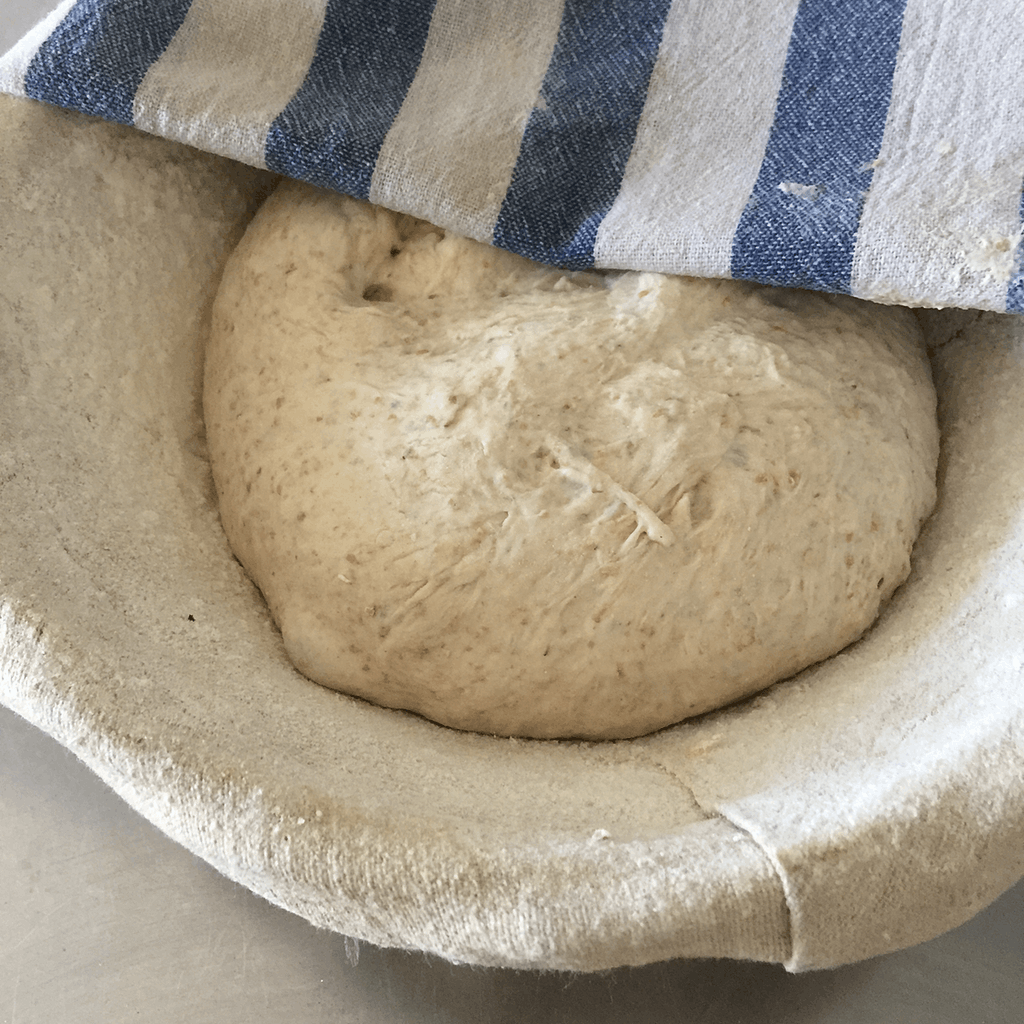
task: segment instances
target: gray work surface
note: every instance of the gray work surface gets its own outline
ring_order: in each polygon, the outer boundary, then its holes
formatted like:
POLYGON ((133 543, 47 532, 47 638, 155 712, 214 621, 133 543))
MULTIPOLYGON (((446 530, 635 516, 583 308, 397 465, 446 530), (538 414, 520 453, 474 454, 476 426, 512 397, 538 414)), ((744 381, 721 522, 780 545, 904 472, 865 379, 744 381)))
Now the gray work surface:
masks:
POLYGON ((909 950, 827 972, 791 976, 776 965, 722 961, 676 961, 594 975, 564 975, 458 966, 421 954, 379 949, 319 930, 229 881, 144 821, 66 750, 6 709, 0 710, 0 1024, 117 1024, 144 1021, 232 1024, 395 1024, 475 1022, 726 1024, 1020 1024, 1024 1019, 1024 883, 1020 883, 974 920, 945 936, 909 950))

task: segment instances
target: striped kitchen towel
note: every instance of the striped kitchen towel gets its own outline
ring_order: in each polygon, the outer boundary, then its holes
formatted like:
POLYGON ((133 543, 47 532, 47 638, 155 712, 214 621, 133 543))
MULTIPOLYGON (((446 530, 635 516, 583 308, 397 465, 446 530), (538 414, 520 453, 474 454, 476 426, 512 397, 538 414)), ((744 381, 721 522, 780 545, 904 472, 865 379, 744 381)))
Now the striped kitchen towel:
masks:
POLYGON ((882 302, 1024 311, 1024 262, 1021 251, 1024 163, 1024 7, 1019 0, 202 0, 66 0, 0 60, 0 89, 86 112, 382 204, 536 259, 571 268, 627 268, 750 280, 852 294, 882 302))

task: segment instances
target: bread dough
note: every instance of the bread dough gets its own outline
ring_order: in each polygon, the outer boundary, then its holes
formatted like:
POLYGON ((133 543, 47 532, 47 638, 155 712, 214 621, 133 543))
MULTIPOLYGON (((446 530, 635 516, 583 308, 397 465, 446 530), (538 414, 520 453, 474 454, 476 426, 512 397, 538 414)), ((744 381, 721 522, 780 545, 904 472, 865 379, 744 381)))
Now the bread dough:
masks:
POLYGON ((909 571, 913 539, 934 504, 938 435, 930 370, 915 319, 907 310, 795 291, 633 272, 565 273, 333 193, 288 181, 264 205, 229 263, 216 301, 206 365, 204 403, 211 459, 224 527, 235 553, 263 592, 296 668, 319 683, 458 728, 516 736, 605 738, 637 736, 734 701, 833 654, 862 634, 909 571))

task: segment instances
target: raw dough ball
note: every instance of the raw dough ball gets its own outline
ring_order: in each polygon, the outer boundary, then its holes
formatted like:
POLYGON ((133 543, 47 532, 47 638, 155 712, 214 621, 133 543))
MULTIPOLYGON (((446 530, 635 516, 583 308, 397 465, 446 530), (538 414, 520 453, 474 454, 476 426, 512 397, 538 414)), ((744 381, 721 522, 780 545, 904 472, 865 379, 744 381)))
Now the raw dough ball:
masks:
POLYGON ((567 274, 335 194, 288 182, 264 205, 229 264, 215 307, 204 396, 211 457, 225 530, 238 557, 265 595, 294 665, 316 682, 458 728, 520 736, 608 738, 639 735, 736 700, 831 655, 861 635, 908 572, 915 534, 934 504, 938 437, 929 367, 912 313, 842 298, 643 273, 567 274))

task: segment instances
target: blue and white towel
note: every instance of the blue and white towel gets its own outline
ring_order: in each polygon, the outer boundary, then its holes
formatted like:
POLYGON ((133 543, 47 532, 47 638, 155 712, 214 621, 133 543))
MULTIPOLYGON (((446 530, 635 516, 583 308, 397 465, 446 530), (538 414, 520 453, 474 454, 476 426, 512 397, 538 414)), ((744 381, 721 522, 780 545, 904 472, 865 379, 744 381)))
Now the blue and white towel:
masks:
POLYGON ((632 268, 798 286, 889 302, 1024 311, 1022 192, 1024 181, 1024 8, 1019 0, 208 0, 67 0, 0 60, 0 90, 65 106, 370 200, 543 261, 571 267, 632 268))

